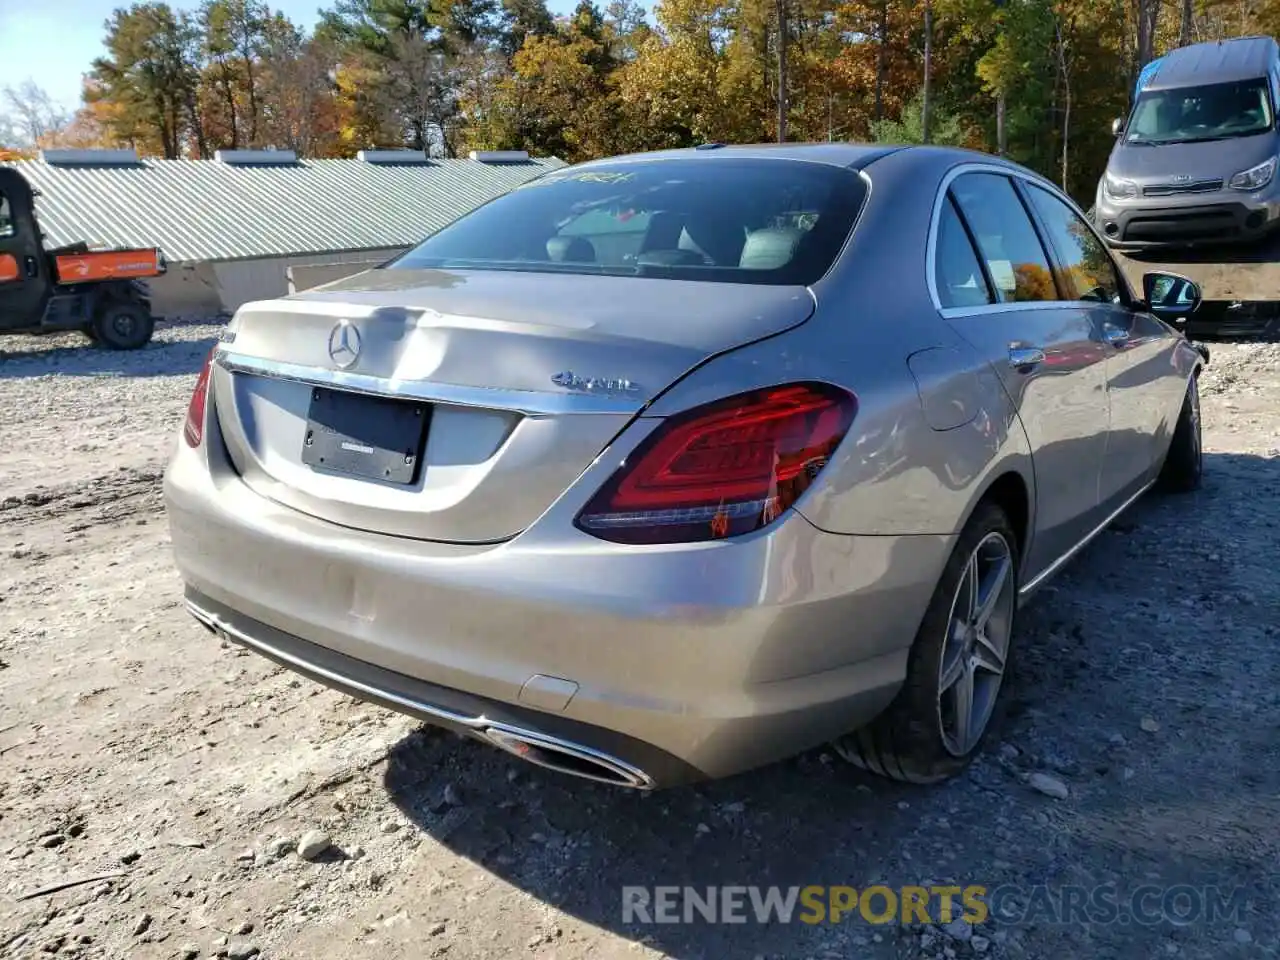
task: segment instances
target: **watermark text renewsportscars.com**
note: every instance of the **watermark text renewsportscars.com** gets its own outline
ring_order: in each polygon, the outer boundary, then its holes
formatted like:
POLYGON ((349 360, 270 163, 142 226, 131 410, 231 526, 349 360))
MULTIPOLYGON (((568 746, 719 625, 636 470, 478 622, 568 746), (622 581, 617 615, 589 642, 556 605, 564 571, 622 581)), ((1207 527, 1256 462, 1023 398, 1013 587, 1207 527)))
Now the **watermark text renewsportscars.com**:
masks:
POLYGON ((885 886, 849 886, 627 886, 622 888, 622 921, 628 924, 759 924, 799 922, 812 925, 862 922, 874 925, 948 923, 958 919, 973 925, 989 922, 1005 924, 1090 924, 1185 925, 1243 919, 1247 902, 1244 888, 1222 889, 1214 886, 1144 885, 1125 890, 1112 883, 1095 886, 1008 885, 975 885, 885 886))

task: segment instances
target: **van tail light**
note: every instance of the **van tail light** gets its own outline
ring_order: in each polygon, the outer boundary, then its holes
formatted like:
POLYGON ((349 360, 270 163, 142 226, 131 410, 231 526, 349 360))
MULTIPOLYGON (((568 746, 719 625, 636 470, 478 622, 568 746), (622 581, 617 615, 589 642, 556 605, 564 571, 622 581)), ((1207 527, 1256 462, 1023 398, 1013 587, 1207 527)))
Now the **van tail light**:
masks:
POLYGON ((616 542, 640 544, 703 541, 745 534, 768 525, 799 499, 819 474, 853 423, 857 400, 851 393, 825 383, 798 383, 751 391, 668 418, 644 441, 577 516, 577 527, 597 537, 616 542))
POLYGON ((204 362, 190 400, 183 432, 186 443, 193 448, 199 447, 203 438, 207 397, 208 393, 211 364, 215 350, 211 350, 204 362))

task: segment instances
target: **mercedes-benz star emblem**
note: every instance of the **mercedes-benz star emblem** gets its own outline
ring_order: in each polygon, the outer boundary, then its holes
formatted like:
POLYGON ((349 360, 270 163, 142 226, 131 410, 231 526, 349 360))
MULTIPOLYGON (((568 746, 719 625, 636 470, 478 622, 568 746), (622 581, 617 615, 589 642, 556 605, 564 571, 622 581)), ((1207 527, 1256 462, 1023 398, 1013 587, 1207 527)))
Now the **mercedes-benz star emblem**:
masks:
POLYGON ((328 345, 329 356, 339 368, 346 369, 353 365, 359 357, 362 344, 359 329, 348 320, 342 318, 332 330, 329 336, 328 345))

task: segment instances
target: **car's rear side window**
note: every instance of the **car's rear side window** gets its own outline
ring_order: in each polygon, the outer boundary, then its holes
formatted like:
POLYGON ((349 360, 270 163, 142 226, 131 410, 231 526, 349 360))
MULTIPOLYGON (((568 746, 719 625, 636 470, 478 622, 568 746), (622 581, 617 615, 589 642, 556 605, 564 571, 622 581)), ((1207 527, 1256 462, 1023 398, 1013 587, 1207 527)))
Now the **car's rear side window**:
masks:
POLYGON ((944 198, 939 219, 935 257, 935 282, 941 307, 946 308, 979 306, 993 303, 993 298, 981 265, 967 232, 955 208, 953 200, 949 196, 944 198))
POLYGON ((781 159, 753 159, 709 156, 598 164, 558 171, 528 183, 460 218, 387 266, 391 269, 457 268, 659 277, 722 282, 809 285, 824 276, 841 252, 865 199, 866 187, 855 171, 825 164, 781 159))
POLYGON ((951 193, 973 234, 1000 302, 1052 301, 1060 299, 1048 258, 1027 212, 1008 177, 999 174, 971 173, 959 176, 952 184, 951 193))
POLYGON ((1068 295, 1084 300, 1118 304, 1121 297, 1121 281, 1114 264, 1102 243, 1078 215, 1056 197, 1040 187, 1030 186, 1027 193, 1057 253, 1060 265, 1059 278, 1068 295))

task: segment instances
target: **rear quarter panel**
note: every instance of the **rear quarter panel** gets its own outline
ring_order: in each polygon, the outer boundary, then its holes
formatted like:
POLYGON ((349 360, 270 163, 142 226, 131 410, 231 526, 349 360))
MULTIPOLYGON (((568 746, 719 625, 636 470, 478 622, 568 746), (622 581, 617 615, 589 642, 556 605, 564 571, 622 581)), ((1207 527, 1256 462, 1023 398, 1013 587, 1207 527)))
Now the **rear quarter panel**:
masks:
POLYGON ((813 287, 818 309, 806 324, 708 362, 658 398, 645 415, 666 416, 732 393, 784 382, 811 379, 835 383, 855 392, 859 409, 851 432, 797 509, 816 526, 831 533, 875 535, 953 534, 961 528, 984 491, 1001 474, 1012 469, 1022 477, 1034 505, 1030 452, 1019 421, 993 370, 936 314, 926 284, 926 255, 935 189, 921 185, 938 183, 956 157, 931 151, 913 151, 884 157, 867 168, 872 187, 866 207, 844 253, 832 271, 813 287), (928 351, 928 362, 908 362, 928 351))

